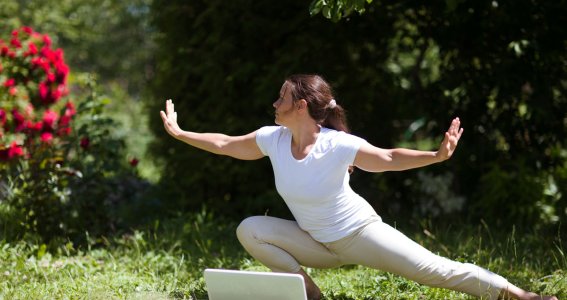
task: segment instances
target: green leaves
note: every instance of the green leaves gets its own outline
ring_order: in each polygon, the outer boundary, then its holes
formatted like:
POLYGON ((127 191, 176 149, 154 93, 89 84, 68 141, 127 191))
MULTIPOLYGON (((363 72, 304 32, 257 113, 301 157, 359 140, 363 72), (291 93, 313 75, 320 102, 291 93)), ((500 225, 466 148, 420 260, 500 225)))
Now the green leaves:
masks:
POLYGON ((372 0, 313 0, 310 5, 309 10, 311 15, 313 16, 321 13, 325 18, 330 19, 334 22, 338 22, 342 19, 347 17, 354 11, 360 14, 364 13, 366 9, 366 4, 372 3, 372 0))

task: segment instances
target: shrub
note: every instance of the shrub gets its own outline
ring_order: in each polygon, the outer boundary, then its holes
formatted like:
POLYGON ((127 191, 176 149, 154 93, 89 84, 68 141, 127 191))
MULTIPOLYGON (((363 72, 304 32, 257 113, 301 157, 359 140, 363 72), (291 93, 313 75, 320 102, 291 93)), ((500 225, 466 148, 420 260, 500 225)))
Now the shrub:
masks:
POLYGON ((112 130, 118 124, 104 115, 104 107, 109 101, 97 95, 95 82, 90 76, 79 76, 74 90, 82 99, 75 104, 69 98, 67 83, 69 68, 65 63, 62 49, 51 49, 51 40, 48 35, 36 33, 29 26, 13 31, 9 44, 0 40, 1 57, 0 92, 0 205, 11 208, 1 210, 10 214, 5 220, 11 220, 9 225, 4 222, 5 227, 16 228, 16 232, 9 232, 5 238, 19 238, 29 233, 38 235, 45 240, 61 237, 76 239, 82 237, 87 230, 91 236, 98 236, 120 228, 121 217, 117 214, 120 206, 144 192, 147 185, 138 178, 135 167, 137 159, 126 160, 124 141, 112 136, 112 130))
POLYGON ((67 101, 63 106, 59 103, 68 94, 67 85, 68 67, 65 63, 62 49, 51 49, 51 40, 48 35, 43 35, 35 32, 28 26, 12 32, 9 44, 0 39, 0 80, 2 87, 0 94, 0 139, 0 160, 11 161, 36 156, 38 152, 44 152, 55 148, 64 141, 71 131, 71 121, 76 111, 73 102, 67 101))

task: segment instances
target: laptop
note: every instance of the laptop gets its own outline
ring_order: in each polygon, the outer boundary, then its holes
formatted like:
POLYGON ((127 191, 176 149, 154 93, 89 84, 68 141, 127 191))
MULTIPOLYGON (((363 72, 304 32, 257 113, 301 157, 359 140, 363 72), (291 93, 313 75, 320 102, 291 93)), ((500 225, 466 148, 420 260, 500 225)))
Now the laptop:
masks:
POLYGON ((205 283, 208 292, 209 300, 262 300, 266 299, 273 300, 307 300, 304 281, 302 276, 298 274, 267 272, 243 271, 220 269, 206 269, 204 272, 205 283))

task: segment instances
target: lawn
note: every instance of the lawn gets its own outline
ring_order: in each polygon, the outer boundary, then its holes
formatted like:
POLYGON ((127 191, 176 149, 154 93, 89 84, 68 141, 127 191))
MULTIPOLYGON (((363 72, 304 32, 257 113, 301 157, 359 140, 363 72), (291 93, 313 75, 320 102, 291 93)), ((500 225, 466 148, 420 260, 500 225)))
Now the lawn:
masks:
MULTIPOLYGON (((48 250, 43 244, 23 241, 14 243, 1 242, 0 249, 0 299, 207 299, 202 273, 205 268, 220 268, 269 271, 252 259, 242 250, 234 234, 236 223, 216 218, 206 213, 155 224, 152 228, 112 238, 92 240, 90 245, 79 247, 67 242, 48 250)), ((441 231, 426 227, 407 234, 433 251, 456 260, 476 263, 500 274, 522 287, 548 293, 556 294, 559 298, 567 298, 567 259, 565 255, 565 245, 558 231, 553 235, 548 231, 517 232, 513 230, 505 232, 481 224, 445 228, 441 231)), ((348 266, 337 269, 325 270, 307 269, 322 289, 325 299, 474 299, 464 294, 422 286, 394 275, 357 266, 348 266)))

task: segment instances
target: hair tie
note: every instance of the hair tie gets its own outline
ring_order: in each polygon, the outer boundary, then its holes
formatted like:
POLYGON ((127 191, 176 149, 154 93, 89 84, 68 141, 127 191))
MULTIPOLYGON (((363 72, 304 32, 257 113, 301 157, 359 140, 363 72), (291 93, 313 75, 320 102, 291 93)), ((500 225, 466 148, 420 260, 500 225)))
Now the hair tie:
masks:
POLYGON ((334 109, 337 105, 337 104, 335 100, 336 99, 331 99, 327 106, 327 108, 334 109))

